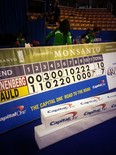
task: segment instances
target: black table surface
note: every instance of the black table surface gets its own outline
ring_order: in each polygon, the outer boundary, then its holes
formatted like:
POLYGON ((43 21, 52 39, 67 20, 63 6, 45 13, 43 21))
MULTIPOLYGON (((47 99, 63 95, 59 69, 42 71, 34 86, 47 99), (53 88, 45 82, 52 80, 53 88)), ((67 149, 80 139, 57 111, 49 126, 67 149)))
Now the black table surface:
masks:
POLYGON ((34 133, 34 127, 40 124, 41 123, 40 119, 38 119, 22 126, 16 128, 0 135, 0 155, 116 155, 116 118, 111 119, 91 128, 60 141, 41 150, 39 148, 35 140, 34 133))

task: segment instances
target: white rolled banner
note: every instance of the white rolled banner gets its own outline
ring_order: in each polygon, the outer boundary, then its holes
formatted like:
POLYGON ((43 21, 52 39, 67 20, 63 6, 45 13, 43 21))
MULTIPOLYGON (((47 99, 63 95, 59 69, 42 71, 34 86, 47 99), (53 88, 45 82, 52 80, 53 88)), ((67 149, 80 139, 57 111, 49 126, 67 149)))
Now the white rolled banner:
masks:
POLYGON ((71 102, 58 105, 46 108, 41 109, 41 120, 43 125, 47 128, 56 128, 63 125, 78 121, 78 120, 83 119, 87 117, 92 117, 99 114, 110 111, 116 109, 116 92, 111 92, 113 93, 109 93, 101 95, 88 98, 71 102))

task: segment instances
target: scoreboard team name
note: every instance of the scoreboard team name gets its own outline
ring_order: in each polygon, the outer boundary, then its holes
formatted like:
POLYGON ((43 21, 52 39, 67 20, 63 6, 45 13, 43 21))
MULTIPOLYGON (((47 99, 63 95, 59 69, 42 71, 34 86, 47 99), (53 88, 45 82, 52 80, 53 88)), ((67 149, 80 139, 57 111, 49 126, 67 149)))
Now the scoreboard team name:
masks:
POLYGON ((0 82, 0 92, 6 90, 19 87, 26 86, 27 85, 26 78, 24 77, 19 77, 17 78, 9 79, 1 81, 0 82))
POLYGON ((19 95, 22 94, 22 89, 24 92, 23 94, 27 94, 27 90, 25 93, 25 87, 27 88, 27 84, 26 77, 18 77, 16 78, 15 78, 3 80, 0 81, 0 102, 2 102, 13 99, 17 98, 23 95, 19 95))

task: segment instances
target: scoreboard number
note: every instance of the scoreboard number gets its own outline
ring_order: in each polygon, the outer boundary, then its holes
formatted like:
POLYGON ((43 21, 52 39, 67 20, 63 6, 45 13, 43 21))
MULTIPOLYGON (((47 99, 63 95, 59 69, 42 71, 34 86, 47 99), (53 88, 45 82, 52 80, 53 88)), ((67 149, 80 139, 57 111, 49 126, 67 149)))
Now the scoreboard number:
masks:
MULTIPOLYGON (((25 72, 27 75, 27 79, 28 83, 29 91, 30 94, 52 89, 71 84, 85 80, 99 76, 103 76, 101 75, 105 74, 105 68, 103 60, 103 58, 102 61, 97 61, 93 62, 91 56, 91 60, 90 62, 86 61, 86 65, 84 62, 84 60, 85 60, 89 60, 89 59, 81 57, 82 58, 78 58, 61 60, 46 62, 31 64, 29 64, 24 66, 25 70, 25 72)), ((95 55, 93 59, 98 57, 99 57, 99 56, 98 54, 95 58, 95 55)), ((100 56, 102 58, 102 56, 101 54, 100 56)), ((96 60, 98 59, 94 59, 96 60)))

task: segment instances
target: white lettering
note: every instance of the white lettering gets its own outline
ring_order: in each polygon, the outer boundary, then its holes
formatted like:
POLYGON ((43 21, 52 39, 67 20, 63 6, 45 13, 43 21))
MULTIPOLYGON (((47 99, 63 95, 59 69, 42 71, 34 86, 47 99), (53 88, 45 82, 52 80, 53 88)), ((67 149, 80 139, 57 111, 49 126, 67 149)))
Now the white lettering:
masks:
POLYGON ((66 50, 60 51, 62 50, 55 51, 57 50, 54 51, 55 57, 55 58, 59 57, 63 57, 64 55, 64 57, 75 56, 83 55, 96 54, 100 53, 101 48, 99 47, 92 47, 88 48, 83 48, 79 49, 79 48, 72 50, 73 49, 66 50))
POLYGON ((0 71, 0 77, 9 76, 7 75, 12 75, 12 70, 6 70, 4 71, 0 71))

